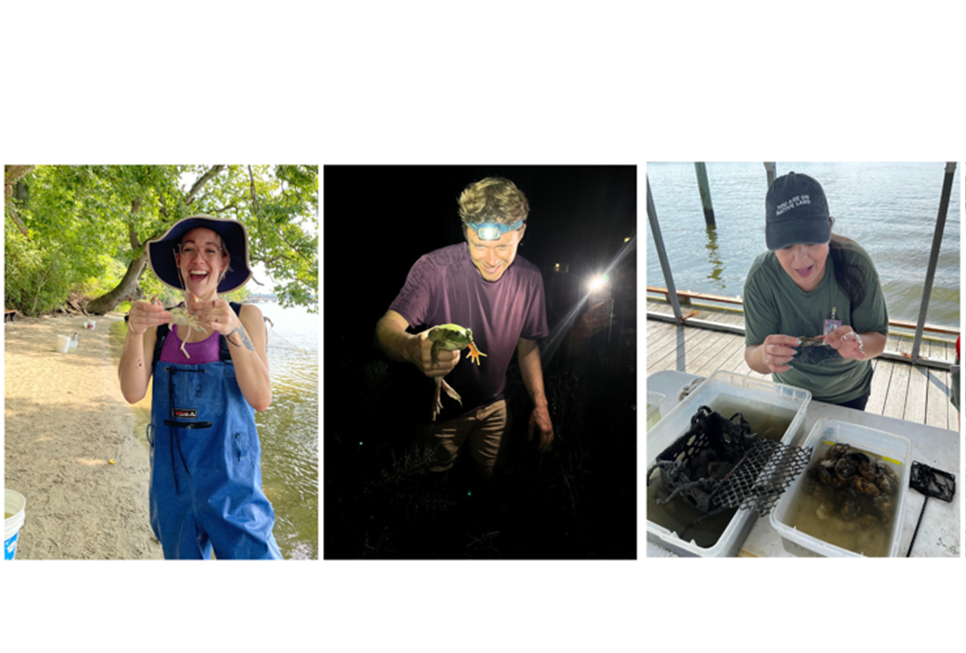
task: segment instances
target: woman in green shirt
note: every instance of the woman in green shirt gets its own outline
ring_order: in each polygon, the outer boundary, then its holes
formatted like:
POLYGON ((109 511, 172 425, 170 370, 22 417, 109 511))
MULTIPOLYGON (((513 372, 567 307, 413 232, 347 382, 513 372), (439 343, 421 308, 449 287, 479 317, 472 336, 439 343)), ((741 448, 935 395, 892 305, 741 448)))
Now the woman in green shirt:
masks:
POLYGON ((746 334, 745 360, 751 369, 763 374, 771 373, 774 381, 808 389, 817 400, 863 410, 869 396, 872 374, 871 359, 883 353, 888 331, 888 316, 879 278, 869 255, 855 242, 831 233, 832 222, 822 185, 809 176, 792 172, 774 181, 766 196, 766 243, 770 251, 758 257, 749 272, 744 291, 746 334))

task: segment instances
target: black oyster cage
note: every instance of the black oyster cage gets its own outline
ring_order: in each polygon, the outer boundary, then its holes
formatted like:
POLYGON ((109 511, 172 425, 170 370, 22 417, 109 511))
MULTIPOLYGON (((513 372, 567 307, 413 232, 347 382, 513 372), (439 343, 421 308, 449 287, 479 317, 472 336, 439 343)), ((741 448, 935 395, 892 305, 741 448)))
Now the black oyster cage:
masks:
POLYGON ((654 471, 660 468, 660 478, 667 497, 657 503, 662 506, 675 499, 686 501, 704 513, 694 524, 730 508, 753 510, 763 517, 769 514, 784 492, 807 466, 813 449, 791 446, 758 437, 739 411, 729 419, 702 405, 691 419, 691 427, 659 455, 647 474, 649 486, 654 471))

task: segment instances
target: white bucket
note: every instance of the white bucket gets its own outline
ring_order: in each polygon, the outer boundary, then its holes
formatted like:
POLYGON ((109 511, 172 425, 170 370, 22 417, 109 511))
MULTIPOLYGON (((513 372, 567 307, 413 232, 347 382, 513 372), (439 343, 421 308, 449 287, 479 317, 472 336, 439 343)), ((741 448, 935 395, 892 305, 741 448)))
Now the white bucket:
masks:
POLYGON ((69 351, 70 341, 70 337, 62 335, 57 335, 57 353, 66 353, 69 351))
POLYGON ((5 510, 4 533, 4 560, 13 560, 16 552, 18 540, 18 534, 24 523, 25 517, 25 498, 21 495, 13 490, 5 489, 5 510), (9 513, 10 517, 6 517, 9 513))

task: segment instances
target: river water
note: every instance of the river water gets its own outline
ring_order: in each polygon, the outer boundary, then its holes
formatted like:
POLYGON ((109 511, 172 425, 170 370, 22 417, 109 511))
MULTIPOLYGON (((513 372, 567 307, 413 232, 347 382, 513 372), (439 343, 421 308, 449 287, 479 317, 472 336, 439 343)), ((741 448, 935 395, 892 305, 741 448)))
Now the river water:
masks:
MULTIPOLYGON (((318 315, 309 313, 303 308, 283 308, 273 303, 258 304, 262 312, 274 325, 269 335, 267 350, 269 369, 272 381, 273 401, 267 410, 256 414, 256 423, 262 447, 263 488, 276 513, 275 535, 284 559, 317 559, 319 554, 318 532, 319 514, 318 488, 319 478, 318 450, 319 438, 318 362, 319 356, 318 315)), ((146 398, 134 406, 137 418, 135 435, 146 447, 145 428, 150 421, 150 404, 151 390, 149 386, 146 398)), ((115 357, 119 356, 127 324, 122 321, 115 323, 113 329, 115 357)))
MULTIPOLYGON (((917 321, 944 180, 945 163, 777 163, 778 176, 793 171, 810 175, 822 183, 835 224, 833 231, 858 242, 871 256, 879 274, 891 319, 917 321)), ((647 174, 676 289, 740 297, 747 272, 756 257, 767 250, 764 237, 767 179, 763 163, 706 163, 716 227, 713 231, 706 227, 693 163, 647 163, 647 174)), ((960 173, 957 165, 926 323, 959 327, 960 275, 960 173)), ((647 285, 666 286, 651 234, 647 239, 647 285)))
POLYGON ((269 335, 267 352, 274 399, 268 410, 255 415, 263 450, 262 459, 263 487, 276 512, 275 536, 285 559, 317 559, 319 555, 318 533, 319 513, 319 399, 318 395, 319 345, 318 314, 311 314, 303 308, 285 308, 273 303, 258 304, 262 312, 274 325, 269 335))

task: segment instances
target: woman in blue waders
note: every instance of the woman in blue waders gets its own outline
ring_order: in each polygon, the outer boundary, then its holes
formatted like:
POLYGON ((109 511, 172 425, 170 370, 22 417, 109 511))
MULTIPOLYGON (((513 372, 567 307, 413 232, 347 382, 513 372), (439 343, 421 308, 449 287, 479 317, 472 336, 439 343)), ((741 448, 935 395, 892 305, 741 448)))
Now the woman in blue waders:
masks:
POLYGON ((150 511, 151 525, 167 559, 209 559, 213 550, 217 559, 281 559, 281 555, 273 534, 274 512, 261 487, 260 446, 253 413, 269 407, 272 394, 267 362, 265 329, 261 312, 256 306, 230 304, 218 296, 241 288, 249 279, 247 234, 242 223, 200 215, 178 221, 164 236, 147 244, 151 269, 163 283, 185 293, 187 309, 199 328, 178 325, 169 329, 173 314, 154 302, 134 301, 119 367, 121 388, 126 400, 133 404, 143 398, 153 373, 152 420, 148 428, 152 463, 150 511))

